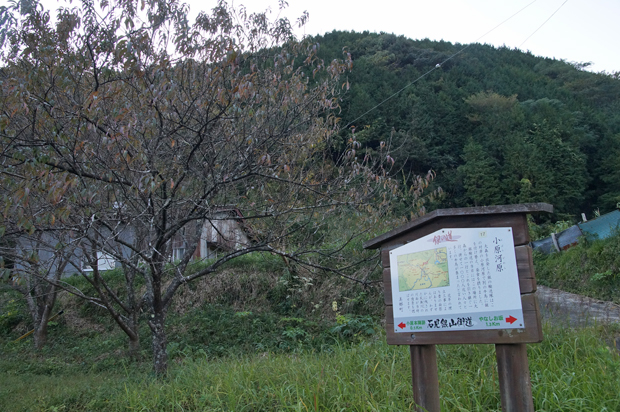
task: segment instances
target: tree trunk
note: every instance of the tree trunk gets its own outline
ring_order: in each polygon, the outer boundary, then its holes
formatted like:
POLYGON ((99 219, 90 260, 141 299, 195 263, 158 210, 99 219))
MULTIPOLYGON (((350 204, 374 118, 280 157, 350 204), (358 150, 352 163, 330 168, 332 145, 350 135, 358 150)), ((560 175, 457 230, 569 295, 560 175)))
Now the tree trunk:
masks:
MULTIPOLYGON (((35 317, 34 332, 33 334, 35 349, 40 351, 45 344, 47 340, 48 324, 50 318, 52 314, 52 308, 50 305, 46 304, 43 308, 39 309, 38 316, 35 317)), ((50 292, 55 294, 55 289, 50 292)), ((53 305, 53 302, 50 304, 53 305)))
POLYGON ((47 319, 45 319, 38 325, 36 325, 33 333, 34 343, 35 348, 37 351, 42 349, 45 344, 47 340, 47 319))
POLYGON ((167 345, 167 340, 164 327, 165 321, 165 314, 161 313, 156 313, 150 321, 149 325, 152 331, 153 356, 154 370, 157 375, 165 375, 167 371, 167 353, 166 349, 167 345))
MULTIPOLYGON (((141 303, 138 304, 135 293, 135 280, 136 274, 133 269, 128 265, 124 264, 123 269, 125 276, 125 284, 127 295, 127 305, 129 309, 128 313, 129 319, 129 324, 131 329, 134 333, 134 335, 128 334, 129 338, 129 356, 132 358, 137 358, 140 350, 139 325, 139 320, 138 320, 141 303)), ((119 251, 119 255, 122 255, 122 251, 119 251)))
POLYGON ((140 350, 140 344, 139 335, 138 337, 137 333, 135 338, 129 338, 129 352, 128 354, 130 358, 137 358, 139 354, 140 350))

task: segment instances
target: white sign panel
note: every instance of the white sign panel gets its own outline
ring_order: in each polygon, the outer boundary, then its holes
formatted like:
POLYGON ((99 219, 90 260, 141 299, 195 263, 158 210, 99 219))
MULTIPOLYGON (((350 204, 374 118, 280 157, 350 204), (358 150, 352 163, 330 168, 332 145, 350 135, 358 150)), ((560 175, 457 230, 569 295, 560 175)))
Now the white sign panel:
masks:
POLYGON ((443 229, 390 251, 390 262, 395 332, 430 332, 464 330, 520 329, 524 326, 512 228, 469 228, 465 229, 443 229))

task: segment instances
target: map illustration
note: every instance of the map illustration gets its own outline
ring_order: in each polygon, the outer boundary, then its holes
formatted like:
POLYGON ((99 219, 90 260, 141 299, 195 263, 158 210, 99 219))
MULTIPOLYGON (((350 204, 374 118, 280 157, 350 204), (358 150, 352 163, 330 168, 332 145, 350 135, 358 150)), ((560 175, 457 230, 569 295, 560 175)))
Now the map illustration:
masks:
POLYGON ((447 254, 447 248, 443 247, 434 249, 397 256, 398 280, 399 291, 403 292, 405 291, 426 289, 449 286, 449 276, 447 254))

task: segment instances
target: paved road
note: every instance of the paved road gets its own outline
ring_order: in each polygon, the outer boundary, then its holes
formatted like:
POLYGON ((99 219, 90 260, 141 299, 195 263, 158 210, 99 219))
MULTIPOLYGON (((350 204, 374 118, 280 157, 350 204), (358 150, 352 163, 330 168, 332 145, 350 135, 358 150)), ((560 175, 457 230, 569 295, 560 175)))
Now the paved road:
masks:
MULTIPOLYGON (((552 321, 556 323, 563 323, 569 326, 576 327, 590 326, 595 324, 620 323, 620 305, 583 296, 539 285, 536 293, 538 296, 543 320, 552 321)), ((620 351, 620 336, 616 336, 615 342, 608 342, 613 345, 620 351)))
POLYGON ((537 292, 543 318, 556 321, 562 321, 566 322, 572 326, 586 326, 604 323, 615 323, 620 322, 620 305, 609 302, 597 300, 592 298, 538 285, 537 292))

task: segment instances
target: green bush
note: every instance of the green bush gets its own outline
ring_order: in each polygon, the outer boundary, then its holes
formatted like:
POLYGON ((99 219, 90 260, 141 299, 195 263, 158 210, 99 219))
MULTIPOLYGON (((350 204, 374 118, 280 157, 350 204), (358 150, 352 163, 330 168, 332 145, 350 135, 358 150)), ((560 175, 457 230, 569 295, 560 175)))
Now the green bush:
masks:
POLYGON ((346 315, 338 315, 336 324, 328 320, 314 320, 300 316, 283 316, 277 313, 265 311, 236 311, 231 307, 223 305, 205 305, 182 316, 172 315, 170 319, 171 331, 170 336, 175 336, 174 341, 170 341, 168 348, 170 357, 193 357, 197 354, 203 354, 211 358, 237 356, 249 353, 260 353, 264 352, 281 353, 303 350, 321 350, 337 342, 343 343, 352 341, 375 334, 377 329, 375 322, 370 316, 346 315))
POLYGON ((577 246, 572 247, 565 251, 548 255, 534 253, 534 260, 537 279, 541 284, 560 289, 593 297, 598 299, 612 301, 620 304, 620 233, 616 233, 609 238, 592 241, 582 239, 577 246))
POLYGON ((0 335, 7 335, 21 322, 26 319, 25 309, 18 298, 7 294, 4 301, 0 305, 0 335))

